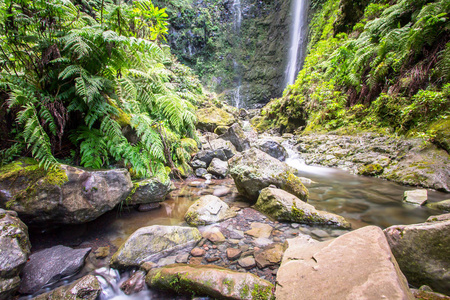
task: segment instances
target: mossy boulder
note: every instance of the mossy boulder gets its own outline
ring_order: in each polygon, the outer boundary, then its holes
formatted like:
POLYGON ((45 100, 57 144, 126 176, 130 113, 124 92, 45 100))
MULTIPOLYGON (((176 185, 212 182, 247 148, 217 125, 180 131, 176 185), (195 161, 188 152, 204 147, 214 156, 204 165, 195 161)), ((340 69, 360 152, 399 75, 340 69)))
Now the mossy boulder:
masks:
POLYGON ((157 263, 158 260, 166 256, 173 255, 181 251, 190 251, 201 238, 201 235, 197 228, 174 226, 169 226, 156 225, 141 228, 134 232, 125 242, 112 257, 111 262, 111 267, 122 269, 132 267, 138 267, 145 262, 150 262, 157 263))
POLYGON ((16 211, 25 223, 42 225, 57 224, 77 224, 91 221, 113 208, 127 197, 133 186, 128 171, 124 169, 119 169, 100 171, 89 171, 66 165, 60 165, 54 169, 48 170, 41 168, 37 162, 31 159, 23 159, 0 168, 0 207, 6 208, 16 211))
POLYGON ((208 107, 197 110, 196 114, 197 118, 197 128, 204 131, 214 132, 215 129, 219 126, 229 126, 236 122, 235 116, 229 113, 222 109, 215 106, 208 107))
POLYGON ((20 283, 19 273, 21 272, 29 256, 31 247, 28 236, 28 228, 21 220, 17 218, 17 214, 13 211, 6 211, 0 208, 0 299, 10 299, 11 297, 19 287, 20 283))
POLYGON ((317 210, 311 205, 304 202, 295 196, 287 192, 280 189, 267 187, 262 190, 255 205, 256 209, 273 218, 279 221, 286 221, 314 225, 329 225, 344 228, 351 228, 350 224, 342 217, 335 214, 317 210))
POLYGON ((359 167, 357 172, 359 175, 372 176, 376 176, 382 173, 384 169, 382 165, 375 163, 371 163, 373 164, 362 165, 364 166, 359 167))
POLYGON ((384 230, 384 232, 394 255, 401 269, 410 283, 416 286, 428 285, 435 291, 450 295, 450 219, 446 218, 440 219, 435 217, 436 221, 430 220, 432 222, 408 225, 398 225, 392 226, 384 230))
POLYGON ((130 193, 127 197, 125 201, 126 205, 132 205, 152 203, 164 201, 166 196, 173 188, 172 181, 168 178, 165 180, 155 177, 144 180, 133 182, 133 188, 130 193))
POLYGON ((257 299, 266 300, 273 299, 272 291, 273 285, 269 282, 250 273, 239 272, 211 265, 193 265, 177 264, 151 270, 147 275, 146 280, 147 285, 153 288, 164 290, 170 290, 179 293, 191 295, 195 293, 197 295, 208 296, 217 299, 257 299))
POLYGON ((252 200, 257 200, 261 190, 272 184, 296 196, 306 202, 308 195, 308 191, 299 178, 294 174, 292 169, 285 163, 278 160, 256 148, 252 148, 239 154, 238 154, 228 161, 229 165, 230 173, 240 194, 252 200))
POLYGON ((449 153, 450 153, 450 118, 446 118, 448 119, 442 119, 435 122, 430 125, 429 130, 434 137, 434 141, 449 153))
POLYGON ((232 217, 236 215, 224 201, 217 197, 212 195, 207 195, 202 197, 191 205, 187 211, 185 215, 185 219, 187 223, 191 226, 199 226, 212 224, 220 222, 228 218, 232 217))
POLYGON ((441 201, 426 204, 426 206, 432 209, 439 210, 443 211, 450 212, 450 199, 449 199, 441 201))
POLYGON ((251 125, 255 128, 258 133, 261 133, 266 131, 274 127, 274 122, 268 118, 263 116, 254 116, 250 121, 251 125))
POLYGON ((87 275, 69 285, 63 286, 56 289, 52 291, 38 296, 32 299, 39 300, 76 300, 80 299, 87 300, 93 300, 98 299, 102 291, 101 285, 96 276, 92 275, 87 275))

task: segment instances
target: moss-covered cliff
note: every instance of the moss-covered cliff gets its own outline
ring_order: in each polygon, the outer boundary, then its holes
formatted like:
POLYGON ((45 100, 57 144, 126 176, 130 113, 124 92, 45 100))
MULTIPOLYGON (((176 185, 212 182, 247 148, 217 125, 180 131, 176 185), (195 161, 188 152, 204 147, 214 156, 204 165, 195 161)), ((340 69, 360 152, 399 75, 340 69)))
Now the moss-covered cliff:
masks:
POLYGON ((449 0, 427 1, 398 0, 394 1, 329 1, 313 1, 320 6, 313 16, 310 25, 310 42, 308 46, 309 53, 306 59, 303 70, 299 74, 295 84, 286 89, 283 97, 270 102, 263 111, 264 118, 256 120, 255 124, 267 124, 270 119, 271 126, 290 131, 299 130, 329 130, 352 131, 362 129, 378 130, 390 133, 421 135, 431 140, 435 140, 442 135, 435 128, 446 128, 445 126, 435 127, 432 122, 448 122, 450 102, 450 25, 449 18, 450 4, 449 0))
POLYGON ((168 6, 168 10, 170 26, 168 40, 172 50, 177 56, 181 62, 193 68, 210 90, 223 94, 224 99, 234 105, 238 85, 240 88, 241 106, 250 106, 256 103, 266 103, 272 98, 281 96, 283 88, 283 80, 289 36, 290 10, 290 0, 263 1, 249 0, 236 1, 228 0, 198 1, 188 0, 182 3, 172 0, 169 4, 160 2, 161 6, 168 6), (237 14, 240 10, 241 23, 237 25, 237 14))

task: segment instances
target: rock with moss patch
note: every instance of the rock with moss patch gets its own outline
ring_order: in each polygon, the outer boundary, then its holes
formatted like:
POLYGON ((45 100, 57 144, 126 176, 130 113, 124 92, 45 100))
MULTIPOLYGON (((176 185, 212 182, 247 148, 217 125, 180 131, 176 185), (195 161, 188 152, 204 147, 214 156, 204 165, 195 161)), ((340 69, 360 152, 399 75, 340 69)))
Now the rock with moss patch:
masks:
POLYGON ((316 210, 313 206, 302 201, 294 195, 280 189, 267 187, 262 190, 255 205, 256 209, 279 221, 287 221, 308 224, 312 224, 329 225, 344 228, 351 228, 350 224, 341 216, 323 211, 316 210))
POLYGON ((434 122, 430 126, 428 131, 434 136, 434 141, 438 144, 444 149, 448 152, 450 153, 450 118, 445 118, 447 119, 442 119, 434 122))
POLYGON ((379 164, 375 163, 371 164, 364 165, 359 167, 357 173, 360 175, 371 176, 375 176, 380 174, 383 173, 384 168, 379 164))
POLYGON ((222 109, 215 106, 211 106, 209 107, 196 110, 197 122, 197 128, 201 130, 213 132, 219 126, 229 126, 235 123, 236 119, 233 115, 229 113, 222 109))
POLYGON ((426 204, 426 206, 432 209, 439 210, 443 211, 450 212, 450 199, 449 199, 441 201, 426 204))
POLYGON ((211 195, 202 196, 202 197, 191 205, 187 211, 184 218, 189 225, 194 226, 200 226, 212 224, 220 222, 228 218, 236 216, 236 214, 226 203, 219 198, 215 196, 211 195))
POLYGON ((191 295, 194 293, 198 295, 207 296, 218 299, 255 299, 268 300, 273 298, 272 292, 273 284, 250 273, 239 272, 215 266, 207 265, 199 265, 199 266, 179 264, 151 270, 146 277, 146 283, 152 288, 172 291, 191 295))
POLYGON ((89 171, 66 165, 62 165, 47 171, 40 167, 36 161, 29 159, 24 159, 5 166, 0 169, 0 206, 16 211, 24 222, 30 224, 48 225, 53 223, 62 224, 77 224, 91 221, 113 208, 127 197, 133 186, 128 171, 124 169, 119 169, 100 171, 89 171))
POLYGON ((225 134, 221 135, 220 138, 230 141, 235 147, 237 151, 241 152, 242 151, 248 150, 250 147, 250 143, 244 132, 241 127, 238 123, 234 123, 228 130, 225 134))
POLYGON ((135 182, 134 182, 132 190, 126 199, 126 205, 132 205, 143 204, 159 202, 164 201, 166 196, 173 188, 172 183, 169 178, 165 180, 155 177, 151 178, 135 182))
POLYGON ((418 286, 426 284, 433 288, 433 290, 450 295, 450 220, 445 218, 441 221, 439 220, 417 224, 407 225, 398 225, 392 226, 384 230, 386 236, 393 253, 401 269, 411 284, 418 286))
POLYGON ((87 275, 69 285, 60 287, 52 291, 38 296, 32 299, 39 300, 51 300, 72 299, 76 300, 80 299, 87 300, 93 300, 98 299, 102 291, 101 285, 97 278, 93 275, 87 275))
POLYGON ((367 226, 343 235, 335 239, 324 242, 314 243, 303 241, 299 243, 293 243, 299 238, 288 240, 289 246, 284 254, 282 263, 277 273, 276 300, 305 299, 414 299, 409 290, 407 281, 396 263, 382 230, 375 226, 367 226), (301 281, 301 288, 298 287, 301 281))
POLYGON ((27 226, 17 218, 17 213, 0 209, 0 299, 10 299, 11 295, 19 288, 20 282, 19 274, 22 270, 26 263, 29 255, 31 246, 29 240, 27 226))
POLYGON ((276 159, 256 148, 252 148, 237 155, 228 161, 229 165, 229 171, 234 180, 239 193, 252 200, 257 200, 259 194, 262 189, 272 184, 300 198, 301 200, 306 201, 308 196, 308 192, 306 188, 292 170, 287 164, 276 159))
POLYGON ((229 128, 229 126, 218 126, 214 131, 215 134, 220 135, 221 135, 227 132, 229 128))
POLYGON ((158 262, 161 258, 172 255, 176 255, 180 252, 186 251, 190 251, 202 237, 197 228, 188 227, 155 225, 141 228, 134 232, 121 246, 111 259, 111 266, 115 268, 122 268, 137 267, 146 262, 158 262))

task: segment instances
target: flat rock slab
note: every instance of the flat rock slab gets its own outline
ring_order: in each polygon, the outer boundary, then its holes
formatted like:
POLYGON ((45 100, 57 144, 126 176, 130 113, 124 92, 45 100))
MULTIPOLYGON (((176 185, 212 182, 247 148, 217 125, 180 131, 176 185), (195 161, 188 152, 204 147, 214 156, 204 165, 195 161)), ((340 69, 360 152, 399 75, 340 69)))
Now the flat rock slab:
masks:
POLYGON ((269 238, 273 229, 273 227, 267 224, 262 223, 258 222, 253 222, 255 223, 251 223, 251 229, 245 232, 245 234, 252 236, 256 238, 269 238))
POLYGON ((35 293, 48 283, 55 282, 61 278, 72 275, 78 272, 84 264, 85 258, 90 253, 91 248, 74 249, 60 245, 40 251, 31 255, 22 272, 22 281, 19 290, 20 293, 27 294, 35 293))
POLYGON ((450 295, 450 221, 445 214, 443 218, 431 217, 429 222, 409 225, 400 225, 392 226, 384 230, 386 236, 393 253, 401 269, 412 285, 419 286, 424 284, 428 285, 435 291, 450 295))
POLYGON ((201 226, 218 223, 228 218, 235 216, 236 214, 226 203, 219 198, 215 196, 211 195, 202 196, 202 197, 191 205, 187 211, 184 217, 187 223, 191 226, 201 226))
POLYGON ((269 282, 258 277, 250 273, 238 272, 227 269, 209 265, 196 266, 179 264, 151 270, 146 277, 146 283, 152 288, 176 291, 178 293, 185 293, 192 294, 193 291, 197 295, 208 296, 218 299, 253 299, 268 300, 272 298, 272 291, 273 285, 269 282))
POLYGON ((409 289, 406 279, 401 272, 390 250, 387 242, 381 229, 374 226, 368 226, 349 233, 330 241, 316 243, 302 242, 296 245, 289 245, 277 274, 276 300, 304 299, 414 299, 409 289))
POLYGON ((426 189, 419 189, 417 190, 405 191, 404 194, 403 201, 407 203, 418 205, 423 205, 427 202, 428 198, 427 191, 426 189))

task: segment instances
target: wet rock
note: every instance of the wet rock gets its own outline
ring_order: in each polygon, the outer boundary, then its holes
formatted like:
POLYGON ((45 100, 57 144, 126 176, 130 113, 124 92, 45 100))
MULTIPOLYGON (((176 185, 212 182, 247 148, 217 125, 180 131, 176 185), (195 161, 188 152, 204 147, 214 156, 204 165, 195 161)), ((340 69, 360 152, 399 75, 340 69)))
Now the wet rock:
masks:
POLYGON ((343 217, 327 212, 317 210, 312 206, 302 201, 294 195, 280 189, 272 188, 269 187, 262 190, 255 205, 256 209, 279 221, 288 221, 307 224, 313 224, 330 225, 345 228, 350 228, 351 226, 343 217))
POLYGON ((42 288, 46 284, 58 281, 61 278, 76 274, 81 269, 85 262, 85 259, 90 252, 91 248, 74 249, 60 245, 40 251, 31 255, 22 272, 22 281, 19 290, 20 293, 25 294, 31 294, 36 292, 42 288))
POLYGON ((254 257, 252 256, 247 256, 242 258, 241 257, 238 261, 238 263, 242 268, 249 269, 250 269, 256 266, 256 262, 254 257))
POLYGON ((214 190, 213 195, 217 197, 222 197, 227 195, 231 193, 232 192, 230 188, 224 187, 219 187, 215 189, 214 190))
POLYGON ((220 136, 221 135, 227 132, 229 128, 229 126, 218 126, 214 131, 214 133, 220 136))
POLYGON ((289 299, 414 299, 409 290, 407 281, 399 269, 381 229, 374 226, 368 226, 351 232, 329 241, 317 243, 305 242, 304 238, 294 245, 289 240, 289 246, 285 253, 280 267, 277 273, 276 300, 289 299), (297 285, 301 282, 301 288, 297 285))
POLYGON ((281 161, 285 161, 288 156, 288 154, 285 148, 280 144, 273 140, 269 139, 265 139, 258 141, 255 146, 255 147, 264 152, 277 159, 281 161))
POLYGON ((192 160, 190 164, 191 164, 191 166, 195 169, 201 168, 206 169, 207 165, 206 162, 198 159, 193 159, 195 160, 192 160))
POLYGON ((220 178, 224 178, 227 176, 228 172, 228 165, 227 161, 224 161, 217 158, 214 158, 211 162, 207 170, 210 173, 220 178))
POLYGON ((431 290, 425 289, 427 290, 423 290, 422 287, 419 289, 411 289, 411 291, 415 299, 435 300, 450 300, 450 297, 439 293, 436 293, 431 290))
POLYGON ((227 248, 226 250, 227 258, 230 260, 235 260, 239 258, 242 252, 240 249, 232 248, 227 248))
POLYGON ((258 222, 250 223, 251 229, 245 232, 245 234, 252 236, 256 238, 269 238, 273 229, 273 227, 268 224, 258 222))
POLYGON ((121 284, 120 288, 126 295, 130 295, 142 291, 145 287, 145 279, 146 273, 142 271, 136 271, 130 278, 121 284))
POLYGON ((329 235, 326 231, 319 229, 315 229, 311 231, 311 234, 317 237, 322 239, 325 238, 329 237, 329 235))
POLYGON ((431 203, 426 204, 426 206, 432 209, 444 211, 450 212, 450 199, 442 201, 431 203))
POLYGON ((188 249, 188 251, 201 239, 201 235, 198 229, 190 227, 168 226, 155 225, 141 228, 134 232, 125 242, 112 257, 111 262, 111 266, 115 268, 139 267, 143 262, 156 262, 163 257, 181 252, 188 249))
POLYGON ((203 256, 207 253, 206 252, 204 249, 196 247, 197 248, 193 248, 190 253, 192 256, 197 257, 203 256))
POLYGON ((56 289, 48 293, 42 294, 32 299, 37 300, 51 300, 72 299, 95 300, 100 296, 102 289, 100 284, 97 278, 93 275, 88 275, 67 286, 63 286, 56 289))
POLYGON ((202 161, 207 165, 205 166, 209 166, 211 162, 214 158, 217 158, 223 161, 227 161, 227 158, 223 150, 221 149, 217 149, 219 150, 204 150, 200 151, 195 155, 194 160, 198 160, 202 161))
POLYGON ((215 196, 211 195, 202 196, 202 197, 191 205, 187 211, 184 218, 189 225, 194 226, 200 226, 217 223, 236 215, 234 211, 230 209, 228 205, 219 198, 215 196))
POLYGON ((152 203, 164 201, 166 196, 172 189, 172 184, 169 178, 165 182, 160 179, 155 177, 135 182, 133 185, 133 188, 131 192, 128 196, 126 200, 126 205, 132 205, 152 203))
POLYGON ((94 254, 97 259, 101 259, 106 257, 109 256, 110 252, 110 247, 108 246, 106 247, 100 247, 95 250, 94 254))
POLYGON ((241 127, 238 123, 234 123, 228 130, 225 134, 219 137, 221 138, 230 141, 235 147, 238 152, 241 152, 250 149, 250 143, 248 139, 245 135, 241 127))
POLYGON ((219 138, 218 139, 214 139, 209 141, 203 148, 205 150, 222 150, 226 156, 227 160, 234 156, 237 152, 236 148, 235 147, 230 141, 219 138))
POLYGON ((274 243, 257 252, 255 256, 255 260, 258 267, 262 269, 268 266, 272 266, 280 263, 282 259, 284 251, 286 250, 286 245, 278 243, 274 243))
POLYGON ((265 300, 271 299, 273 285, 269 282, 249 273, 238 272, 219 267, 212 266, 174 265, 150 271, 146 278, 146 283, 152 288, 167 290, 172 290, 178 293, 192 294, 192 292, 201 295, 206 295, 213 298, 222 299, 256 299, 251 295, 258 295, 258 299, 265 300), (172 283, 176 281, 176 286, 172 283))
POLYGON ((225 241, 225 237, 219 229, 214 227, 206 230, 202 233, 202 236, 210 241, 210 242, 215 243, 217 244, 222 243, 225 241))
POLYGON ((418 286, 426 284, 433 288, 433 290, 446 294, 450 294, 450 263, 450 220, 435 221, 424 223, 408 225, 400 225, 392 226, 384 230, 386 236, 393 253, 401 269, 411 284, 418 286))
POLYGON ((416 190, 406 191, 404 193, 403 201, 409 203, 417 205, 424 205, 427 201, 428 198, 426 189, 420 189, 416 190))
POLYGON ((13 211, 7 211, 0 208, 0 299, 9 299, 19 287, 20 283, 19 273, 21 272, 29 256, 31 247, 28 236, 28 227, 17 217, 17 213, 13 211))
POLYGON ((233 124, 236 120, 234 116, 226 111, 215 106, 210 106, 210 107, 199 109, 196 112, 197 119, 197 123, 196 127, 201 130, 212 132, 219 126, 229 126, 233 124))
POLYGON ((299 178, 292 173, 292 169, 286 164, 255 148, 253 148, 233 157, 229 162, 230 173, 233 178, 239 193, 252 200, 257 200, 259 194, 262 189, 272 184, 295 195, 306 202, 308 195, 308 191, 301 182, 299 178))
POLYGON ((444 214, 436 216, 430 216, 427 220, 426 222, 430 222, 445 221, 450 220, 450 213, 446 213, 448 214, 444 214))
POLYGON ((113 208, 127 197, 133 186, 128 171, 124 169, 118 169, 102 171, 89 171, 66 165, 61 165, 57 169, 45 171, 38 166, 37 162, 29 160, 17 161, 2 168, 0 176, 0 206, 4 207, 8 204, 11 209, 19 213, 22 220, 28 224, 39 224, 47 226, 52 223, 77 224, 91 221, 113 208))
POLYGON ((204 168, 199 168, 195 170, 195 173, 197 177, 204 177, 207 173, 208 175, 208 171, 204 168))

